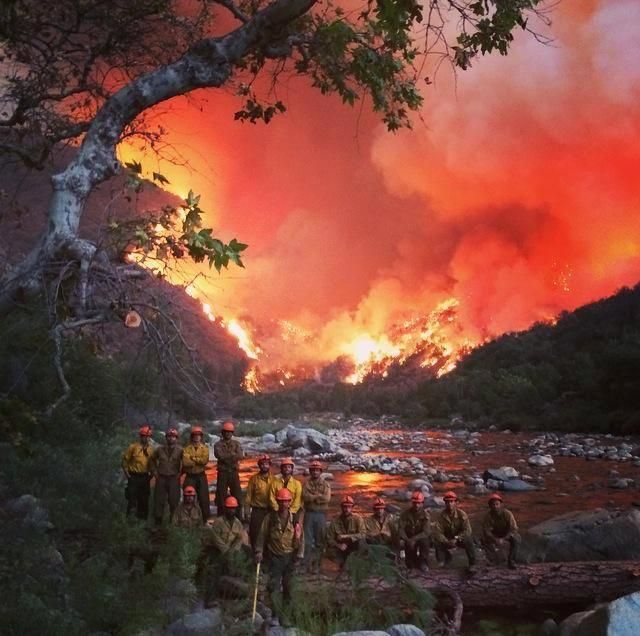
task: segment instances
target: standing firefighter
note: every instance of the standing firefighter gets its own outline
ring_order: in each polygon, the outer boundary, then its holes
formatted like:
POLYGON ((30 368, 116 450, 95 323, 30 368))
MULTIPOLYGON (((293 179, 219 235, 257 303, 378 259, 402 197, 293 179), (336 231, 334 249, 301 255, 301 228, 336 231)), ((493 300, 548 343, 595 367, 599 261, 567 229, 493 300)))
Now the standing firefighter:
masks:
POLYGON ((198 501, 204 523, 210 517, 210 506, 208 484, 207 478, 205 470, 209 460, 209 447, 202 442, 203 434, 202 428, 198 426, 191 427, 190 443, 185 446, 183 450, 183 469, 186 475, 183 486, 189 485, 194 487, 197 494, 198 501))
POLYGON ((149 443, 152 432, 150 426, 144 426, 139 429, 139 442, 133 442, 122 455, 122 468, 127 480, 125 493, 127 501, 126 515, 130 517, 134 510, 138 519, 146 520, 148 516, 150 491, 150 460, 152 453, 149 443))
POLYGON ((309 465, 310 476, 303 486, 302 497, 304 504, 305 565, 308 571, 319 570, 325 542, 326 530, 326 515, 331 497, 331 487, 321 476, 322 466, 318 460, 314 460, 309 465))
POLYGON ((428 571, 428 555, 430 547, 430 515, 424 508, 424 496, 421 491, 417 490, 412 493, 411 500, 411 506, 400 514, 399 521, 399 542, 400 548, 405 550, 405 563, 408 568, 419 568, 423 573, 428 571))
POLYGON ((330 556, 338 562, 341 567, 343 567, 349 555, 358 550, 365 539, 366 533, 365 524, 363 518, 359 515, 353 513, 354 501, 351 496, 345 495, 341 501, 341 514, 334 518, 329 527, 327 534, 327 545, 330 551, 330 556))
POLYGON ((277 499, 277 493, 283 488, 288 490, 292 497, 289 508, 291 513, 295 516, 297 522, 302 510, 302 483, 293 477, 294 461, 290 458, 283 458, 280 463, 280 475, 274 477, 271 487, 270 496, 270 503, 272 510, 279 510, 279 505, 277 499))
MULTIPOLYGON (((245 456, 240 443, 232 438, 235 430, 234 424, 230 421, 224 421, 221 430, 222 439, 214 444, 214 455, 218 461, 217 470, 216 503, 218 516, 222 516, 224 512, 224 502, 229 493, 240 503, 242 494, 240 483, 238 462, 245 456)), ((239 506, 236 510, 236 514, 240 519, 242 511, 239 506)))
POLYGON ((434 525, 433 534, 437 560, 440 565, 448 564, 452 559, 451 551, 457 547, 463 547, 468 559, 469 569, 473 569, 476 561, 475 548, 473 542, 471 526, 467 514, 463 511, 457 508, 457 496, 454 492, 450 491, 444 494, 445 510, 440 513, 434 525))
POLYGON ((373 514, 365 519, 366 540, 368 544, 375 545, 383 545, 391 549, 393 545, 393 535, 392 518, 386 511, 386 505, 384 499, 377 497, 373 504, 373 514))
POLYGON ((178 506, 173 517, 173 524, 178 527, 186 528, 190 529, 195 528, 201 528, 203 525, 203 520, 200 508, 196 500, 196 489, 190 485, 185 485, 183 491, 183 500, 178 506))
POLYGON ((176 428, 169 428, 165 435, 166 443, 162 446, 157 447, 152 455, 150 464, 152 472, 156 478, 154 493, 154 517, 156 525, 162 525, 165 506, 168 500, 170 516, 171 521, 180 500, 180 476, 182 469, 182 449, 177 443, 178 434, 176 428))
POLYGON ((267 589, 270 604, 273 608, 273 595, 276 590, 282 590, 283 605, 287 606, 291 601, 291 583, 296 564, 303 555, 304 545, 303 533, 300 524, 296 522, 290 510, 292 499, 290 491, 282 487, 276 494, 276 499, 278 506, 277 511, 271 511, 264 519, 256 542, 255 557, 256 563, 260 563, 264 558, 269 574, 267 589))
POLYGON ((263 521, 270 509, 270 492, 273 480, 273 477, 270 471, 271 467, 271 460, 269 455, 262 455, 257 461, 259 472, 251 477, 248 483, 245 498, 245 519, 249 518, 249 538, 252 550, 255 551, 258 534, 263 521))
POLYGON ((505 543, 509 543, 508 567, 512 569, 516 568, 517 551, 520 543, 520 538, 517 525, 513 514, 508 510, 502 507, 504 502, 499 494, 495 493, 490 496, 488 503, 490 509, 483 522, 481 543, 490 561, 496 562, 498 558, 498 549, 505 543))

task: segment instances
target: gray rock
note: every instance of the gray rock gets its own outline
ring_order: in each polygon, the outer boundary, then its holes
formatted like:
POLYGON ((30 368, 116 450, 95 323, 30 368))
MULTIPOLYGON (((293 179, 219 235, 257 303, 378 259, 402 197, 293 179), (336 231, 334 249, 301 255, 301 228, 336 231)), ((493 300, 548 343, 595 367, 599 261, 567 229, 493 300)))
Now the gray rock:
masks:
POLYGON ((597 509, 592 511, 573 512, 559 516, 535 526, 523 535, 521 557, 524 561, 537 562, 608 560, 640 560, 640 511, 635 509, 624 511, 597 509))
POLYGON ((619 479, 614 479, 610 482, 609 487, 616 489, 626 489, 630 486, 634 484, 634 480, 627 478, 617 478, 619 479))
POLYGON ((547 618, 540 626, 540 636, 559 636, 559 627, 557 623, 551 618, 547 618))
POLYGON ((271 444, 276 443, 276 437, 274 434, 270 433, 266 433, 262 435, 261 440, 263 444, 271 444))
POLYGON ((501 481, 507 481, 513 478, 517 478, 519 475, 518 471, 511 467, 502 467, 496 469, 492 468, 485 470, 483 474, 483 479, 486 481, 490 479, 501 481))
POLYGON ((385 631, 373 630, 362 630, 358 631, 342 632, 335 633, 331 636, 389 636, 389 633, 385 631))
POLYGON ((281 444, 287 440, 289 431, 296 428, 290 424, 284 428, 276 432, 275 435, 276 442, 281 444))
POLYGON ((390 627, 386 630, 389 636, 425 636, 425 632, 419 628, 413 625, 409 624, 397 624, 390 627))
POLYGON ((5 506, 5 510, 17 517, 22 517, 22 524, 33 528, 37 530, 44 531, 52 529, 53 527, 49 520, 48 512, 42 505, 39 499, 30 494, 25 494, 17 498, 8 501, 5 506))
POLYGON ((536 487, 520 479, 511 479, 507 481, 501 482, 501 486, 502 490, 516 492, 522 492, 536 490, 536 487))
POLYGON ((176 621, 169 626, 166 631, 166 636, 210 636, 215 630, 221 626, 222 622, 221 612, 219 608, 214 608, 187 615, 176 621))
POLYGON ((541 467, 553 465, 554 461, 550 455, 546 455, 536 454, 528 458, 528 463, 533 466, 537 466, 541 467))

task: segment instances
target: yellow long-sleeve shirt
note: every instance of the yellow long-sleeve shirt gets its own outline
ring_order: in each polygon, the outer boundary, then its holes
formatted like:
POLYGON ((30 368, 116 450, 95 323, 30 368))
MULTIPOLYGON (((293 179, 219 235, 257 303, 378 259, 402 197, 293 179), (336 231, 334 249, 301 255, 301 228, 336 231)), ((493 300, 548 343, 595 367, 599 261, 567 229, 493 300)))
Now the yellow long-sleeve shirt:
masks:
POLYGON ((492 510, 488 512, 483 521, 482 533, 485 538, 496 537, 506 537, 508 534, 514 536, 518 534, 518 529, 517 524, 513 515, 508 509, 501 509, 497 511, 492 510))
POLYGON ((293 515, 302 507, 302 485, 300 481, 291 476, 285 485, 282 475, 274 476, 271 486, 269 499, 271 508, 276 511, 278 510, 278 506, 276 498, 277 491, 285 487, 292 495, 290 510, 293 515))
POLYGON ((245 507, 247 511, 252 507, 263 508, 270 508, 270 494, 272 483, 274 478, 272 474, 268 473, 265 475, 261 473, 257 473, 249 479, 245 496, 245 507))
POLYGON ((203 525, 203 520, 201 511, 199 506, 196 502, 194 505, 189 506, 182 502, 178 505, 172 520, 173 525, 184 528, 201 528, 203 525))
POLYGON ((123 454, 122 459, 122 469, 128 473, 147 473, 150 469, 149 464, 152 454, 152 449, 149 445, 143 446, 139 442, 135 442, 130 444, 123 454))
POLYGON ((204 471, 209 461, 209 450, 208 446, 201 444, 197 446, 190 443, 184 446, 183 451, 182 463, 183 469, 186 473, 199 474, 204 471))
POLYGON ((302 557, 304 549, 304 541, 303 532, 299 524, 294 524, 293 513, 290 511, 283 521, 277 512, 271 511, 264 519, 261 526, 256 543, 256 552, 263 553, 267 550, 273 555, 280 556, 293 553, 295 552, 297 557, 302 557), (298 526, 298 537, 296 537, 296 526, 298 526))
POLYGON ((208 531, 205 542, 213 546, 223 554, 239 550, 245 541, 245 533, 241 522, 234 516, 230 521, 226 516, 222 516, 215 519, 210 531, 208 531))
POLYGON ((359 515, 354 513, 347 517, 341 514, 332 520, 327 531, 327 546, 334 548, 342 541, 338 538, 344 536, 352 540, 356 540, 365 539, 366 533, 365 520, 359 515))
POLYGON ((302 495, 305 510, 310 511, 327 511, 331 497, 331 489, 329 483, 320 477, 317 479, 308 479, 303 486, 302 495))
POLYGON ((434 540, 438 543, 443 543, 453 540, 455 536, 461 539, 471 537, 472 531, 469 519, 466 513, 459 509, 455 509, 450 516, 446 510, 441 512, 432 527, 432 535, 434 540))

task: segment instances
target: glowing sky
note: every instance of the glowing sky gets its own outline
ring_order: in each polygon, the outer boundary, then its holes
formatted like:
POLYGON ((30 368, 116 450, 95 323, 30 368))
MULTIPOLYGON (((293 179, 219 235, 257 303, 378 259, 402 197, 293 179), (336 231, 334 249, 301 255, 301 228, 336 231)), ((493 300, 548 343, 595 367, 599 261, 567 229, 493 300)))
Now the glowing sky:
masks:
POLYGON ((191 187, 201 194, 211 222, 227 240, 235 236, 251 245, 246 254, 247 271, 233 270, 207 284, 206 292, 216 314, 252 319, 274 357, 281 341, 276 334, 269 343, 273 320, 286 319, 315 334, 306 349, 279 348, 285 359, 332 358, 356 333, 381 334, 399 315, 431 310, 440 301, 452 296, 461 301, 458 310, 463 331, 475 339, 523 327, 607 294, 640 279, 640 4, 636 0, 564 1, 552 12, 554 43, 545 47, 526 35, 519 36, 508 57, 493 56, 476 61, 471 70, 454 75, 447 66, 441 67, 433 86, 425 87, 426 103, 413 131, 390 135, 366 109, 343 107, 338 100, 322 97, 297 79, 278 89, 289 110, 266 126, 235 123, 232 118, 239 101, 228 93, 209 93, 173 103, 158 118, 170 130, 169 141, 190 160, 193 170, 160 166, 180 192, 191 187))

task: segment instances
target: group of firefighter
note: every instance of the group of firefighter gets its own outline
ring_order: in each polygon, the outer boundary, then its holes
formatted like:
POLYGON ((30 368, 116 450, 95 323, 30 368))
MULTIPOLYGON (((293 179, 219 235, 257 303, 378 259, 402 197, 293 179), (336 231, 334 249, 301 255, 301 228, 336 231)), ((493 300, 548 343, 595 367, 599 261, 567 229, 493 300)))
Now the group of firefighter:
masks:
MULTIPOLYGON (((258 472, 250 478, 243 502, 239 476, 239 461, 245 456, 240 443, 233 438, 235 426, 228 420, 221 427, 221 438, 213 447, 217 465, 216 505, 217 517, 210 523, 209 489, 205 470, 209 462, 209 447, 203 443, 203 429, 197 426, 191 427, 189 443, 182 447, 177 443, 178 431, 170 427, 165 434, 165 444, 150 448, 151 428, 147 425, 139 429, 139 441, 131 444, 123 454, 122 466, 126 477, 127 515, 148 519, 151 482, 154 477, 153 518, 156 525, 162 525, 165 509, 168 503, 170 524, 183 528, 202 529, 203 553, 209 557, 198 565, 207 580, 205 593, 211 598, 222 575, 232 572, 235 563, 252 558, 257 565, 264 560, 269 572, 267 591, 270 597, 278 588, 286 605, 291 599, 291 582, 295 565, 302 560, 308 573, 319 573, 322 556, 327 556, 342 568, 351 554, 364 550, 366 545, 385 545, 387 554, 404 562, 407 568, 427 572, 429 552, 433 546, 438 566, 450 564, 455 549, 462 548, 466 554, 470 574, 475 570, 476 554, 469 517, 458 505, 457 495, 450 490, 443 495, 445 507, 433 521, 424 506, 424 494, 419 490, 412 492, 410 505, 397 516, 388 513, 385 501, 378 497, 373 501, 371 514, 365 517, 354 512, 354 499, 348 494, 341 497, 341 513, 327 524, 327 514, 331 498, 331 486, 322 476, 322 464, 316 459, 308 465, 309 476, 303 484, 293 476, 294 462, 290 457, 279 461, 280 474, 272 474, 272 460, 267 454, 257 458, 258 472), (244 522, 248 522, 249 547, 246 544, 244 522)), ((502 497, 496 492, 489 497, 489 509, 482 523, 481 543, 489 560, 497 563, 502 546, 508 549, 507 565, 514 569, 520 539, 514 515, 503 507, 502 497)))

